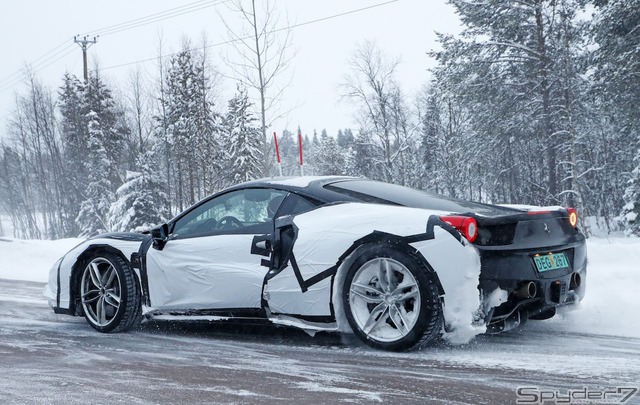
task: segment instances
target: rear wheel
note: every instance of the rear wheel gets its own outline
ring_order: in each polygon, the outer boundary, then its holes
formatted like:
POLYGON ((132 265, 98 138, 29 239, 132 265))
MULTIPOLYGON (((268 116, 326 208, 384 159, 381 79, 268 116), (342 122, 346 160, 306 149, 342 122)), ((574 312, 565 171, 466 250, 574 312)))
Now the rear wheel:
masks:
POLYGON ((80 282, 80 298, 85 318, 94 329, 105 333, 126 331, 137 325, 141 319, 141 300, 136 278, 129 264, 121 257, 111 254, 101 254, 90 259, 83 271, 80 282))
POLYGON ((442 310, 434 273, 428 269, 414 256, 387 246, 373 245, 359 256, 347 272, 343 292, 343 302, 346 316, 353 331, 365 343, 375 348, 398 351, 427 345, 439 337, 443 321, 442 310))

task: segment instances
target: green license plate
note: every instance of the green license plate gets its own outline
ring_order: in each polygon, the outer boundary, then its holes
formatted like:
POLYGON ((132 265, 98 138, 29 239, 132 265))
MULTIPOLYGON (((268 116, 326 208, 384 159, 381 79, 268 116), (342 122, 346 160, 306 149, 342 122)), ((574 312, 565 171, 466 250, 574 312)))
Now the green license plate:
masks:
POLYGON ((569 267, 569 264, 564 253, 558 253, 556 254, 549 254, 537 256, 534 256, 534 261, 536 265, 538 271, 541 272, 569 267))

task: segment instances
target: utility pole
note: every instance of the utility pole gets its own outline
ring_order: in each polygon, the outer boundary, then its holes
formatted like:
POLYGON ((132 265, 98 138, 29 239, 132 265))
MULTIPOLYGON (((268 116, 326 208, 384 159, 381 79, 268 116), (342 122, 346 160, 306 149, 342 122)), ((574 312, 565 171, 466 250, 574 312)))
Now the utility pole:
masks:
POLYGON ((79 44, 83 52, 84 79, 85 83, 88 83, 88 77, 87 54, 87 49, 93 44, 97 43, 97 37, 93 36, 93 40, 89 40, 87 36, 82 39, 77 39, 77 36, 74 36, 74 43, 79 44))

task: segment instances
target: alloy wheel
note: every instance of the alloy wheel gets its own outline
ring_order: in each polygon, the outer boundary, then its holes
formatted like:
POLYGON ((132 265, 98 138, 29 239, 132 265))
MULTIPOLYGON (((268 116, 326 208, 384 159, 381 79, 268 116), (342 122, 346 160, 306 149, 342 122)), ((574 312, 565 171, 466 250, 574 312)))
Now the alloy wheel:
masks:
POLYGON ((359 328, 368 336, 380 342, 393 342, 401 339, 410 333, 419 318, 421 301, 419 285, 410 271, 400 262, 390 258, 383 257, 370 260, 363 264, 357 271, 349 287, 349 302, 354 320, 359 328))
POLYGON ((81 301, 87 319, 95 325, 101 327, 107 326, 115 319, 121 304, 121 284, 119 275, 114 265, 108 260, 104 258, 94 258, 86 267, 83 274, 81 282, 81 301))

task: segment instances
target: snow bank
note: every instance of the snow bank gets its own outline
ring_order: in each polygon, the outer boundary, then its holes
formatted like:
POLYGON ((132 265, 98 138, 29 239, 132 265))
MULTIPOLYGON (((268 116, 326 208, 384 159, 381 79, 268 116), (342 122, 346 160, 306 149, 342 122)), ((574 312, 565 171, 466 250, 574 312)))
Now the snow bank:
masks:
POLYGON ((5 238, 0 238, 0 278, 18 280, 42 282, 47 282, 49 270, 56 261, 72 248, 80 243, 82 239, 71 238, 52 241, 44 240, 24 240, 5 238))
POLYGON ((640 337, 640 238, 623 238, 618 237, 609 239, 601 238, 589 238, 587 246, 589 263, 587 268, 586 287, 586 294, 584 300, 576 307, 560 311, 558 315, 547 321, 527 323, 527 328, 563 330, 575 332, 602 334, 633 337, 640 337))

